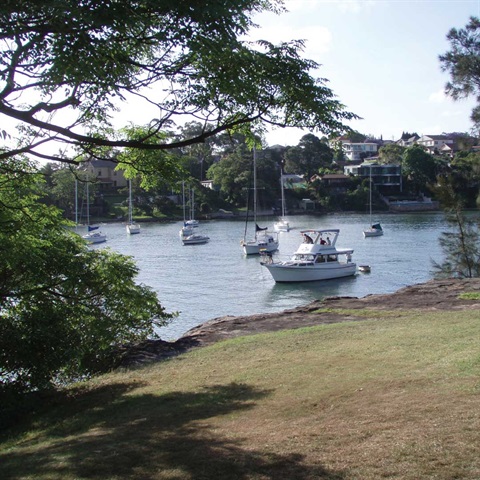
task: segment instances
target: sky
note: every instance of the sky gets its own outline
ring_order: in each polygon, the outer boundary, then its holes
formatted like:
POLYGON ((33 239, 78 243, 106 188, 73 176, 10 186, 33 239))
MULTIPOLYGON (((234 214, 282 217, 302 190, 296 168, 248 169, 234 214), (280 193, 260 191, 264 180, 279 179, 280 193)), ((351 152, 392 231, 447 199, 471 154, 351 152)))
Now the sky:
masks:
MULTIPOLYGON (((437 135, 447 132, 471 132, 470 112, 475 103, 473 98, 455 102, 444 95, 444 87, 449 79, 448 73, 442 72, 438 57, 451 49, 446 37, 451 28, 461 29, 467 25, 471 16, 480 16, 480 0, 286 0, 285 5, 289 12, 278 15, 263 12, 253 18, 259 27, 252 32, 251 38, 268 40, 274 43, 302 38, 307 43, 303 55, 321 65, 319 69, 311 72, 313 76, 328 79, 328 86, 347 110, 363 118, 348 125, 361 133, 386 140, 398 140, 404 131, 425 135, 437 135)), ((294 145, 309 131, 287 128, 273 131, 267 135, 267 144, 294 145)), ((322 136, 318 131, 313 133, 322 136)))

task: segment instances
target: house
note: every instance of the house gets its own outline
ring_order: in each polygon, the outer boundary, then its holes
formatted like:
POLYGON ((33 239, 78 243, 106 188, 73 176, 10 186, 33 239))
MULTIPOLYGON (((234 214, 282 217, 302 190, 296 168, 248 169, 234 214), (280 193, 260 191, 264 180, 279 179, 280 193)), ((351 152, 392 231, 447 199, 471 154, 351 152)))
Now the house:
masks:
POLYGON ((100 191, 106 191, 114 189, 126 187, 127 186, 127 182, 121 170, 116 170, 116 163, 108 160, 91 160, 86 164, 86 170, 89 174, 91 179, 97 183, 100 191))
POLYGON ((402 192, 402 176, 401 165, 389 164, 380 164, 365 162, 359 165, 344 166, 344 171, 346 175, 359 176, 363 178, 372 178, 372 182, 381 194, 389 195, 402 192))
POLYGON ((329 144, 330 147, 335 149, 340 145, 345 156, 348 160, 352 162, 362 160, 369 157, 374 156, 377 152, 378 147, 377 143, 368 141, 362 142, 352 142, 346 138, 342 137, 331 141, 329 144))
POLYGON ((454 143, 455 143, 454 139, 444 135, 424 135, 417 140, 417 144, 422 146, 426 148, 429 153, 432 154, 439 153, 444 145, 448 145, 452 150, 454 147, 454 143))
POLYGON ((404 147, 408 147, 412 146, 417 143, 417 142, 420 137, 416 134, 412 135, 414 136, 402 136, 402 138, 396 142, 399 145, 404 147))
POLYGON ((350 177, 344 174, 327 174, 320 176, 316 176, 316 178, 329 187, 332 193, 344 193, 348 188, 350 181, 350 177))

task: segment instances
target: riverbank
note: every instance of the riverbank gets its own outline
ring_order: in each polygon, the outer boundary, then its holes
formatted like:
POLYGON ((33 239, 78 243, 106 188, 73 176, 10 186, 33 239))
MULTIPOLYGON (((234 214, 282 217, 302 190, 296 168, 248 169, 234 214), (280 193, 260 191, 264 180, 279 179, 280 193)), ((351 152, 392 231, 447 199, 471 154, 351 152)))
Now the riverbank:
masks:
POLYGON ((213 319, 187 331, 184 335, 174 342, 168 342, 161 340, 150 340, 125 349, 120 367, 127 367, 160 361, 196 348, 206 346, 227 339, 242 336, 339 322, 368 320, 372 318, 363 314, 356 315, 355 311, 365 310, 372 311, 420 311, 480 310, 480 278, 473 279, 455 279, 433 280, 420 284, 405 287, 391 294, 368 295, 362 298, 352 297, 329 297, 323 300, 314 301, 307 305, 277 313, 242 316, 226 316, 213 319), (478 294, 478 299, 461 297, 466 293, 478 294))

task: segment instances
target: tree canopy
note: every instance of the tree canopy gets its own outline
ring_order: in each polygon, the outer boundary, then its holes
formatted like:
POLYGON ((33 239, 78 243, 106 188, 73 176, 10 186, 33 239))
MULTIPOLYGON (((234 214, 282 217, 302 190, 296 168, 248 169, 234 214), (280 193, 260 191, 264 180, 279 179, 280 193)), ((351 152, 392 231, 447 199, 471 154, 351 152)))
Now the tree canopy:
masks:
POLYGON ((451 49, 444 54, 439 56, 442 70, 450 73, 450 80, 446 85, 446 93, 456 100, 474 96, 479 104, 472 111, 471 118, 478 128, 480 125, 480 20, 475 17, 471 17, 469 22, 465 28, 461 29, 452 28, 447 35, 447 39, 450 43, 451 49))
POLYGON ((151 150, 168 150, 198 143, 221 132, 253 125, 258 132, 267 125, 280 127, 291 126, 318 130, 327 133, 345 130, 344 122, 357 116, 348 112, 326 85, 326 79, 311 77, 311 71, 320 67, 316 62, 302 58, 303 41, 295 40, 274 45, 266 41, 251 42, 245 39, 254 25, 252 16, 263 11, 282 12, 283 0, 106 0, 4 0, 0 14, 0 111, 4 125, 16 121, 20 127, 20 143, 0 153, 0 160, 22 153, 39 158, 76 162, 86 154, 102 156, 102 148, 135 148, 151 150), (114 128, 113 116, 116 110, 131 104, 146 117, 142 123, 144 135, 132 137, 114 128), (160 134, 179 126, 189 119, 197 120, 204 128, 176 137, 160 134), (53 154, 44 147, 52 142, 79 155, 53 154))
POLYGON ((38 194, 41 189, 41 177, 29 162, 3 161, 0 171, 0 254, 0 395, 4 389, 13 387, 21 391, 43 389, 59 380, 75 379, 102 370, 113 359, 113 349, 121 344, 143 340, 154 335, 155 326, 165 324, 172 316, 163 309, 155 293, 150 288, 134 283, 138 270, 132 259, 108 250, 90 250, 80 236, 69 229, 59 210, 41 203, 38 194))

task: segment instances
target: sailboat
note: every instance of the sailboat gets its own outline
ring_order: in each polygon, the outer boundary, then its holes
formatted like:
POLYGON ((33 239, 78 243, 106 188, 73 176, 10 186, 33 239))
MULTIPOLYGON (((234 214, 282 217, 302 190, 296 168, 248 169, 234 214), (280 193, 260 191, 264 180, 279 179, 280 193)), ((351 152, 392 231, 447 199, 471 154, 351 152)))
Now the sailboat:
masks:
POLYGON ((191 202, 190 211, 190 220, 186 220, 186 213, 185 190, 184 182, 182 182, 183 210, 183 226, 179 232, 181 240, 183 245, 190 245, 203 244, 208 243, 210 238, 202 233, 198 233, 197 229, 199 225, 199 221, 194 219, 194 192, 193 187, 190 191, 190 198, 191 202))
POLYGON ((377 237, 383 235, 383 230, 379 222, 372 222, 372 167, 370 164, 369 192, 369 199, 370 221, 370 227, 362 232, 365 238, 370 237, 377 237))
POLYGON ((279 245, 278 234, 273 234, 267 231, 267 227, 263 228, 259 227, 257 223, 257 190, 256 185, 257 181, 256 174, 256 150, 254 146, 253 153, 253 174, 254 184, 253 188, 254 196, 254 214, 255 236, 253 240, 247 241, 246 238, 246 234, 248 222, 248 213, 247 218, 244 237, 241 243, 245 255, 259 254, 265 252, 273 252, 277 250, 279 245))
POLYGON ((282 231, 289 232, 290 228, 289 222, 286 220, 285 216, 286 212, 285 203, 284 186, 283 181, 283 172, 281 172, 280 180, 281 186, 281 200, 282 214, 281 219, 274 224, 274 230, 278 232, 282 231))
POLYGON ((126 230, 128 234, 136 234, 140 233, 140 225, 139 225, 133 221, 133 214, 132 191, 132 183, 130 178, 129 180, 129 189, 128 212, 128 222, 126 225, 126 230))
POLYGON ((86 240, 90 244, 96 244, 105 242, 107 239, 107 235, 100 231, 98 225, 90 225, 90 215, 89 206, 90 202, 89 193, 89 182, 87 178, 86 187, 86 199, 87 221, 87 225, 88 233, 81 237, 86 240))

